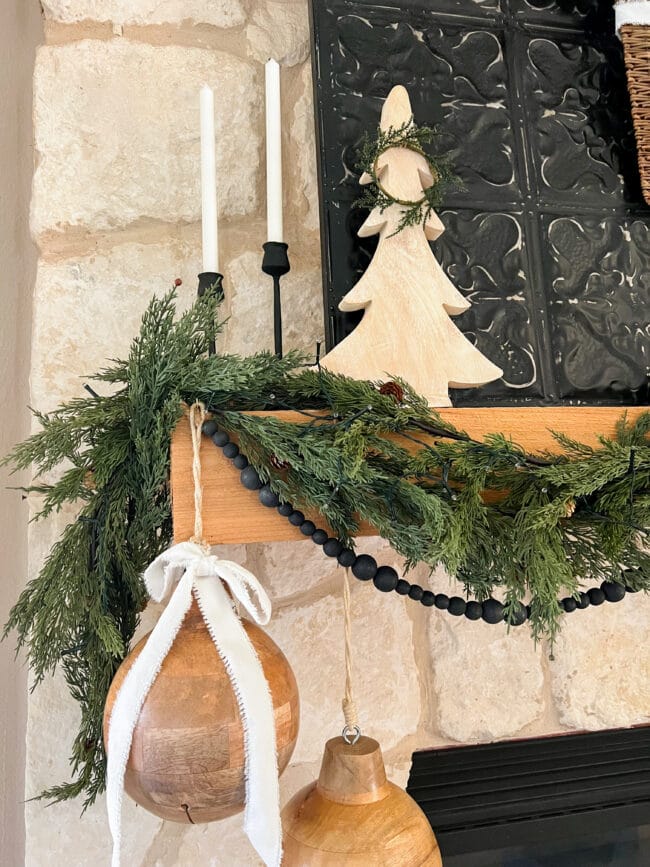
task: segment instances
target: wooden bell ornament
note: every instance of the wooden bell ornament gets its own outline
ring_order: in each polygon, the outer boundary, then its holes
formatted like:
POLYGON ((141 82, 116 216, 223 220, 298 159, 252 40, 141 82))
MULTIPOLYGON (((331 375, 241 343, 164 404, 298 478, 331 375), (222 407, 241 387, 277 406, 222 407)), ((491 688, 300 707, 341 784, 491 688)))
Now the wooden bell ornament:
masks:
POLYGON ((377 741, 361 735, 353 692, 352 662, 353 658, 352 637, 351 598, 348 570, 343 571, 345 692, 342 704, 345 721, 343 736, 331 739, 326 744, 318 781, 307 786, 297 793, 282 811, 283 842, 284 854, 281 867, 422 867, 438 867, 442 864, 438 844, 424 813, 406 792, 387 780, 381 750, 377 741))
POLYGON ((297 793, 282 811, 284 856, 283 867, 369 867, 439 867, 442 863, 438 844, 426 817, 414 800, 403 790, 387 780, 381 750, 377 741, 363 736, 355 743, 350 745, 342 736, 327 741, 318 781, 307 786, 297 793))
POLYGON ((200 449, 205 408, 199 402, 190 407, 189 418, 192 433, 195 504, 194 537, 163 551, 145 571, 143 578, 150 597, 168 603, 154 630, 135 647, 119 668, 109 690, 104 715, 104 739, 108 754, 107 807, 114 844, 113 865, 119 867, 120 859, 122 785, 137 804, 163 819, 194 824, 226 818, 247 807, 245 831, 265 862, 279 860, 281 835, 277 777, 289 763, 297 739, 299 723, 299 700, 296 679, 284 654, 258 624, 267 624, 272 609, 267 595, 255 577, 238 564, 213 556, 203 538, 201 515, 202 495, 200 449), (234 598, 251 619, 240 617, 233 606, 234 598))
MULTIPOLYGON (((125 790, 136 803, 163 819, 187 823, 204 823, 225 818, 241 811, 245 802, 244 751, 243 729, 235 695, 224 665, 217 652, 197 604, 195 600, 144 702, 134 733, 124 781, 125 790)), ((295 747, 299 725, 299 696, 294 674, 284 654, 260 626, 243 619, 244 628, 258 656, 270 689, 274 711, 279 773, 286 768, 295 747)), ((148 640, 146 636, 133 649, 118 670, 110 687, 104 713, 104 742, 108 744, 108 724, 115 700, 124 679, 148 640)))

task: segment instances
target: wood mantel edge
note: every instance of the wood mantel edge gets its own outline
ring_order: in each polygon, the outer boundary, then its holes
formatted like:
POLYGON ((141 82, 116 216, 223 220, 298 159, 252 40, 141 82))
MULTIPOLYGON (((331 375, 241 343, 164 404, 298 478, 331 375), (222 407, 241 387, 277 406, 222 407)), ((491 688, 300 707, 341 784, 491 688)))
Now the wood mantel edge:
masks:
MULTIPOLYGON (((442 417, 474 438, 481 439, 488 433, 501 432, 530 452, 557 451, 558 447, 550 431, 558 431, 589 445, 596 445, 598 435, 611 435, 618 420, 626 410, 631 420, 650 408, 644 407, 564 407, 472 408, 451 408, 438 410, 442 417)), ((212 544, 227 544, 282 541, 304 541, 305 537, 276 512, 261 505, 255 492, 248 491, 240 483, 238 470, 208 440, 204 440, 201 452, 203 485, 203 523, 205 539, 212 544)), ((187 540, 193 534, 194 506, 191 460, 192 448, 188 422, 184 417, 173 434, 171 446, 171 488, 174 537, 176 542, 187 540)), ((306 417, 296 412, 281 411, 272 414, 288 421, 305 421, 306 417)), ((366 526, 361 528, 360 535, 373 535, 373 528, 366 526)))

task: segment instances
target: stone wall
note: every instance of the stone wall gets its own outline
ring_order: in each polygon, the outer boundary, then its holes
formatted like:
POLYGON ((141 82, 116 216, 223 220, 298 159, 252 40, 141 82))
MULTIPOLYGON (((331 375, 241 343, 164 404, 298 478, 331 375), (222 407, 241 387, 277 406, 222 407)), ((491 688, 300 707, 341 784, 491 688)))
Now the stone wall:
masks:
MULTIPOLYGON (((83 374, 94 371, 104 358, 125 352, 149 297, 182 278, 181 301, 191 303, 200 266, 198 92, 204 80, 216 89, 221 256, 225 266, 228 313, 233 314, 221 346, 244 353, 272 346, 271 287, 260 271, 260 249, 264 239, 263 63, 270 54, 281 60, 284 121, 286 228, 293 266, 285 290, 287 344, 312 349, 323 333, 309 40, 306 0, 44 0, 46 42, 38 52, 35 75, 36 172, 32 205, 32 227, 40 252, 35 298, 31 403, 45 410, 80 392, 83 374)), ((551 661, 546 646, 534 646, 526 627, 508 634, 505 627, 462 621, 358 584, 353 589, 359 702, 365 732, 381 739, 393 779, 404 784, 412 750, 440 744, 526 736, 574 729, 624 726, 650 720, 650 655, 645 644, 650 600, 627 599, 618 606, 572 614, 551 661)), ((285 799, 316 774, 324 740, 341 729, 342 658, 340 574, 309 542, 232 547, 227 552, 257 573, 273 597, 276 613, 270 631, 291 660, 301 689, 303 721, 294 761, 281 783, 285 799)), ((126 811, 126 864, 145 867, 259 864, 239 829, 239 816, 218 825, 190 827, 162 822, 129 804, 126 811)), ((27 803, 27 864, 31 867, 84 867, 109 863, 110 846, 102 801, 81 816, 78 802, 50 807, 27 803)), ((68 749, 77 713, 56 679, 38 689, 30 700, 26 794, 66 778, 68 749)), ((33 571, 68 514, 31 532, 33 571)), ((389 563, 397 560, 380 540, 369 540, 361 546, 389 563)), ((449 587, 449 578, 420 576, 439 591, 449 587)))

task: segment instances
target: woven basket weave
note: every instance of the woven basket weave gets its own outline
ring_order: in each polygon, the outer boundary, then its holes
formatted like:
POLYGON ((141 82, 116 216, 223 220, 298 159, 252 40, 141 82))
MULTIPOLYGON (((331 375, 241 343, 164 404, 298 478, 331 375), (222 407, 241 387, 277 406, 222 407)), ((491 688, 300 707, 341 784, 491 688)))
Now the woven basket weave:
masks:
POLYGON ((625 24, 620 29, 620 35, 624 48, 628 87, 630 93, 635 134, 637 144, 638 160, 643 195, 647 203, 650 204, 650 26, 638 24, 625 24))

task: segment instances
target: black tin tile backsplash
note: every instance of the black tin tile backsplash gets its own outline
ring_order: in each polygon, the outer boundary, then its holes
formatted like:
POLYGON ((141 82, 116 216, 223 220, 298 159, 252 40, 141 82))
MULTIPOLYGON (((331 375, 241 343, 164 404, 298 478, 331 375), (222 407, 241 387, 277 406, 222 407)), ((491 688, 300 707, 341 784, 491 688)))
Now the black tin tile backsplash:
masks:
POLYGON ((407 0, 385 3, 344 0, 311 0, 321 183, 325 295, 329 345, 339 342, 359 320, 337 311, 338 302, 358 280, 376 247, 376 238, 358 239, 355 234, 365 215, 350 208, 357 196, 356 149, 364 132, 376 129, 384 97, 396 83, 408 88, 417 122, 440 126, 435 149, 448 152, 465 189, 449 193, 439 212, 446 231, 432 248, 451 279, 474 305, 454 321, 481 350, 504 370, 504 379, 479 389, 454 392, 455 405, 542 403, 648 403, 650 359, 650 211, 641 198, 622 50, 613 30, 611 3, 598 0, 407 0))

